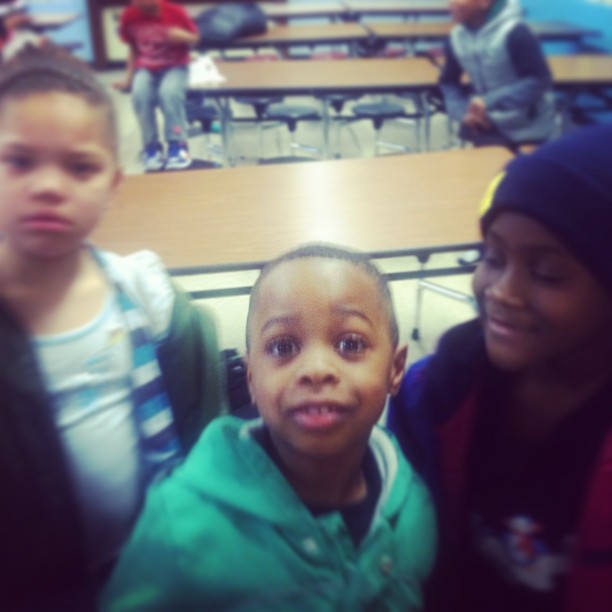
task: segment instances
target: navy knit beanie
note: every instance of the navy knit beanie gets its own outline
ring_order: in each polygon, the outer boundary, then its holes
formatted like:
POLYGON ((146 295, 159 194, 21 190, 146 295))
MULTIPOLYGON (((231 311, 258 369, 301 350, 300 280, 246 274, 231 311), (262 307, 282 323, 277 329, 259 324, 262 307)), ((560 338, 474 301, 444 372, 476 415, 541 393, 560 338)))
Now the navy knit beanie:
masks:
POLYGON ((608 288, 612 289, 612 125, 580 128, 559 139, 540 147, 532 153, 515 157, 493 182, 483 202, 481 229, 484 234, 494 218, 502 211, 507 210, 527 215, 545 226, 559 238, 591 272, 603 282, 608 288))

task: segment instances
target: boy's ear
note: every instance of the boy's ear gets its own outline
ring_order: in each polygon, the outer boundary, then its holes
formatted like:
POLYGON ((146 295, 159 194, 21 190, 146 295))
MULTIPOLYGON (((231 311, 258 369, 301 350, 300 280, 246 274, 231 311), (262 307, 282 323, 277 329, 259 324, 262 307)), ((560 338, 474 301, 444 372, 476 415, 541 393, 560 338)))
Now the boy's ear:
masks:
POLYGON ((403 378, 407 359, 408 349, 408 345, 401 345, 396 350, 393 357, 390 381, 390 386, 389 393, 393 396, 397 394, 401 385, 403 378))
POLYGON ((243 361, 245 366, 247 379, 248 388, 251 401, 252 404, 256 404, 252 386, 252 374, 250 364, 249 356, 248 351, 244 357, 243 356, 243 361))

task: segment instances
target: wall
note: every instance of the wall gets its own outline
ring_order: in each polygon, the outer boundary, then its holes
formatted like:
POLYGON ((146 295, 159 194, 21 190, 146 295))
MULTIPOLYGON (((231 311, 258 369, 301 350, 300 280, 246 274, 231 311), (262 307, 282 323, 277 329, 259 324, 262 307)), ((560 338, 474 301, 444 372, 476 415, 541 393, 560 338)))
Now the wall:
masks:
POLYGON ((31 13, 58 14, 66 14, 79 13, 79 18, 66 26, 47 32, 47 35, 59 44, 73 44, 78 43, 78 47, 74 49, 73 53, 85 61, 93 61, 93 52, 89 24, 87 0, 27 0, 31 13))
POLYGON ((612 52, 612 0, 521 0, 521 4, 526 9, 528 17, 533 20, 558 20, 571 22, 581 26, 600 31, 602 35, 598 37, 592 37, 588 39, 589 46, 601 51, 612 52))

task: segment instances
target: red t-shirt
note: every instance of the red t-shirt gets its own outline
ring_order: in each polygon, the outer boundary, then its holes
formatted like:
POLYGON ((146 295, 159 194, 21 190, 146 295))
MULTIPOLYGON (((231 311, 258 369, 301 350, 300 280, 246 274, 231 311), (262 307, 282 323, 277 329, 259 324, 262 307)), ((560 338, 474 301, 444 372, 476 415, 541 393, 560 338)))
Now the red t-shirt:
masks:
POLYGON ((181 6, 162 0, 160 15, 155 17, 143 14, 140 10, 133 6, 126 7, 120 17, 119 34, 123 41, 132 46, 136 53, 136 67, 152 70, 159 70, 175 66, 184 65, 189 62, 189 45, 173 43, 166 40, 167 30, 172 27, 178 27, 196 33, 198 28, 185 9, 181 6))

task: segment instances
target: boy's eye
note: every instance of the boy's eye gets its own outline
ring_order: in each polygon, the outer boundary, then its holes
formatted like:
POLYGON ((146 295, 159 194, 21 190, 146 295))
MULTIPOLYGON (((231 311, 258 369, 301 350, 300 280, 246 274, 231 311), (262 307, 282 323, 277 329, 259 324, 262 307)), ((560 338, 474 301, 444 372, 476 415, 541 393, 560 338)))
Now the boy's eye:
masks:
POLYGON ((279 338, 272 340, 266 344, 265 349, 266 353, 274 357, 289 357, 295 355, 299 350, 299 346, 297 342, 290 338, 279 338))
POLYGON ((340 339, 337 344, 337 350, 342 354, 355 354, 362 353, 367 348, 367 344, 364 338, 355 334, 351 334, 340 339))

